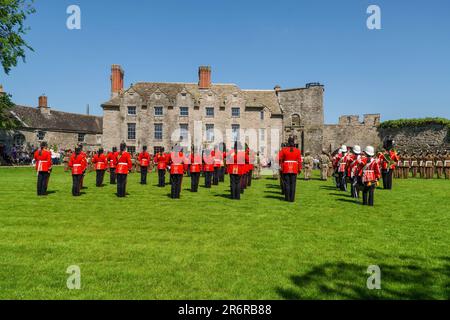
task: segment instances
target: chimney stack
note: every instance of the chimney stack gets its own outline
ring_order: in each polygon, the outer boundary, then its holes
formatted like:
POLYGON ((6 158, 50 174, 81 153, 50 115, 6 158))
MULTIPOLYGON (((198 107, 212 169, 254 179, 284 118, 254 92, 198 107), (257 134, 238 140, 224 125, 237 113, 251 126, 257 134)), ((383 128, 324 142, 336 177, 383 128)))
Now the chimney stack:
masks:
POLYGON ((47 96, 43 95, 39 96, 38 101, 38 108, 41 112, 43 114, 49 115, 50 113, 50 109, 48 106, 48 101, 47 96))
POLYGON ((45 95, 41 95, 40 97, 39 95, 38 104, 38 108, 46 108, 48 107, 48 103, 47 98, 45 95))
POLYGON ((199 69, 199 84, 198 82, 199 89, 209 89, 211 86, 211 67, 209 66, 200 66, 199 69))
POLYGON ((114 64, 113 64, 111 68, 111 93, 112 97, 116 96, 123 90, 124 86, 124 72, 120 65, 114 64))

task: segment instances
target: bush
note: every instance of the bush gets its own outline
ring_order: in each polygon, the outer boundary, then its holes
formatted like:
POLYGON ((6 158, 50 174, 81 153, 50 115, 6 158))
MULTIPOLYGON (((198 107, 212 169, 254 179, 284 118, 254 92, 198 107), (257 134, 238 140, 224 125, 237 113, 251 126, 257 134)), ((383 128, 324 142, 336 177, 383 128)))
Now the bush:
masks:
POLYGON ((417 127, 425 127, 431 125, 438 125, 447 126, 448 129, 450 129, 450 120, 445 118, 439 118, 422 118, 402 119, 385 121, 380 124, 380 128, 394 128, 417 127))

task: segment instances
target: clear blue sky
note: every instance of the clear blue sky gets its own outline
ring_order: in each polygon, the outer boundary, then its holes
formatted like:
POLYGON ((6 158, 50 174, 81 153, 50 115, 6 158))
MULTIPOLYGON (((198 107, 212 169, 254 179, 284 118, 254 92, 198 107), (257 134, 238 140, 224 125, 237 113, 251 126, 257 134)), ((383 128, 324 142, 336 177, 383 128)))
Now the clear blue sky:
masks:
POLYGON ((335 123, 340 114, 382 113, 382 120, 409 117, 440 116, 450 118, 450 0, 415 1, 392 0, 303 1, 299 0, 281 1, 188 0, 168 1, 47 0, 36 2, 37 13, 27 20, 30 29, 27 39, 36 52, 28 52, 26 62, 13 69, 8 77, 0 72, 0 81, 16 103, 35 106, 39 94, 46 93, 51 106, 64 111, 84 113, 88 103, 91 107, 91 114, 103 114, 100 105, 110 97, 110 65, 116 63, 124 66, 126 86, 133 82, 144 81, 197 82, 197 66, 207 64, 213 67, 213 81, 223 83, 231 82, 248 89, 272 89, 277 83, 284 88, 304 86, 307 82, 322 82, 325 86, 325 117, 327 123, 335 123), (369 4, 378 4, 382 11, 382 30, 373 31, 366 29, 366 10, 369 4), (66 26, 66 8, 72 4, 80 5, 82 13, 82 30, 68 30, 66 26))

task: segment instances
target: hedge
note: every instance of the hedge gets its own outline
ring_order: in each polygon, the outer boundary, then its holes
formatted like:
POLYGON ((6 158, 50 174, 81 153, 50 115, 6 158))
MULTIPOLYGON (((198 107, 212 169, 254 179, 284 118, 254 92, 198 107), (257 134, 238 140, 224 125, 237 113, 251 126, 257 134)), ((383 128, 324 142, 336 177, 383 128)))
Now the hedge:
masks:
POLYGON ((450 119, 434 117, 436 118, 429 118, 419 118, 405 119, 391 120, 385 121, 380 124, 380 128, 394 128, 417 127, 424 127, 430 125, 438 125, 447 126, 448 129, 450 129, 450 119))

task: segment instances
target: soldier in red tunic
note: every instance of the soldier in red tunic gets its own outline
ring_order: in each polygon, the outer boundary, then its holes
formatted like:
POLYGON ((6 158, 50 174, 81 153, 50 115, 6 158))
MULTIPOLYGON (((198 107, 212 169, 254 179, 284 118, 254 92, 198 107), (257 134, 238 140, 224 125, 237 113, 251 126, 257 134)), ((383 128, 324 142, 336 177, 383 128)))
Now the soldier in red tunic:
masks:
POLYGON ((219 182, 224 182, 225 174, 225 164, 224 164, 226 157, 226 147, 225 143, 221 143, 219 149, 219 150, 221 153, 221 158, 222 160, 220 164, 219 175, 219 182))
POLYGON ((83 155, 80 147, 79 146, 75 148, 75 152, 72 155, 69 161, 69 167, 71 168, 72 174, 73 185, 72 186, 72 195, 75 196, 79 196, 81 195, 80 191, 82 186, 81 184, 83 173, 86 170, 87 164, 85 156, 83 155))
POLYGON ((379 154, 378 158, 381 166, 381 171, 383 182, 383 188, 390 190, 392 189, 392 185, 393 173, 396 169, 396 165, 400 160, 399 155, 398 157, 397 152, 393 149, 394 145, 394 141, 390 139, 387 139, 384 144, 385 152, 379 154))
POLYGON ((282 148, 280 156, 280 160, 282 164, 282 169, 284 181, 285 193, 285 200, 289 202, 294 202, 295 200, 297 176, 301 171, 302 167, 302 160, 301 153, 299 149, 295 148, 294 139, 289 137, 288 147, 282 148))
POLYGON ((117 197, 126 197, 126 188, 127 178, 128 174, 132 168, 133 164, 132 163, 131 156, 126 150, 126 144, 122 143, 120 146, 120 151, 117 156, 117 165, 116 169, 117 179, 117 197))
POLYGON ((341 155, 338 159, 337 165, 338 177, 339 189, 342 191, 347 191, 347 164, 351 161, 353 156, 349 153, 346 145, 341 146, 341 155))
POLYGON ((173 150, 170 154, 169 164, 170 166, 171 193, 171 199, 179 199, 181 191, 182 180, 184 173, 184 167, 185 157, 180 146, 175 146, 173 150))
POLYGON ((144 185, 147 184, 147 178, 148 168, 152 159, 150 155, 147 151, 147 146, 143 146, 143 151, 139 154, 138 159, 140 167, 141 178, 141 182, 140 183, 144 185))
POLYGON ((227 163, 227 170, 230 177, 230 181, 231 199, 236 200, 240 200, 241 188, 241 180, 244 172, 245 160, 245 152, 240 148, 240 144, 237 142, 235 142, 234 148, 227 152, 226 165, 227 163))
POLYGON ((190 163, 189 170, 190 168, 191 186, 191 192, 198 192, 198 188, 199 184, 200 176, 202 169, 202 158, 201 154, 197 151, 194 150, 194 147, 192 147, 192 151, 190 157, 190 163))
POLYGON ((211 188, 212 183, 212 179, 214 172, 214 152, 211 150, 204 150, 203 153, 203 169, 205 180, 205 187, 207 188, 211 188))
POLYGON ((156 167, 157 165, 158 177, 158 187, 165 187, 165 175, 167 167, 168 160, 168 156, 164 153, 164 149, 162 149, 155 155, 154 160, 156 167))
POLYGON ((104 176, 107 166, 107 159, 102 148, 100 148, 96 154, 94 156, 92 162, 94 164, 96 172, 96 186, 100 188, 103 184, 104 176))
POLYGON ((348 169, 347 174, 349 178, 350 176, 351 186, 351 196, 356 199, 359 198, 359 193, 361 185, 361 180, 360 182, 359 176, 357 172, 360 165, 364 156, 362 155, 361 154, 361 147, 357 145, 356 145, 352 148, 353 152, 353 156, 351 161, 347 164, 348 169))
POLYGON ((39 150, 36 150, 34 157, 36 164, 36 170, 38 174, 37 185, 37 196, 45 196, 47 193, 47 187, 52 165, 51 154, 47 149, 47 142, 42 142, 39 150))
POLYGON ((219 183, 221 166, 223 165, 223 155, 218 146, 211 152, 211 156, 213 157, 213 165, 214 169, 213 174, 213 185, 218 185, 219 183))
POLYGON ((110 175, 110 184, 116 184, 116 172, 115 172, 117 164, 117 154, 118 156, 117 148, 115 147, 113 147, 111 152, 108 153, 107 158, 110 175))
POLYGON ((378 158, 377 160, 374 156, 375 154, 374 148, 371 146, 367 146, 364 152, 366 156, 364 160, 364 165, 361 171, 362 182, 364 187, 363 188, 363 205, 367 205, 372 206, 374 205, 374 191, 376 187, 381 176, 378 158))

